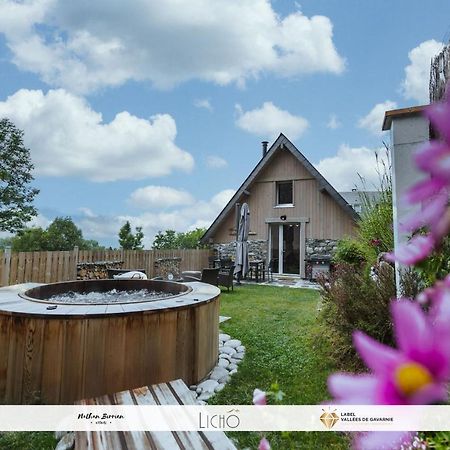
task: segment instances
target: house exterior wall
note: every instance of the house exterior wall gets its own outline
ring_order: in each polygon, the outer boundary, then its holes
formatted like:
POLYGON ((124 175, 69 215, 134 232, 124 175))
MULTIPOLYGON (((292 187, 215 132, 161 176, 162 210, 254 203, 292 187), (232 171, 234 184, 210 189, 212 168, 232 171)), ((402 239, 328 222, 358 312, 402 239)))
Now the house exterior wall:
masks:
MULTIPOLYGON (((325 240, 336 240, 348 235, 354 235, 356 226, 354 221, 327 192, 321 192, 317 180, 313 178, 299 161, 287 150, 278 148, 271 160, 248 189, 251 195, 244 195, 239 199, 240 203, 246 202, 249 206, 250 212, 250 229, 249 240, 268 241, 268 225, 265 219, 278 219, 285 214, 287 219, 300 217, 309 219, 305 227, 306 239, 325 240), (294 207, 276 207, 276 181, 294 180, 294 207)), ((214 243, 226 243, 235 240, 235 213, 232 209, 216 231, 213 237, 214 243)))

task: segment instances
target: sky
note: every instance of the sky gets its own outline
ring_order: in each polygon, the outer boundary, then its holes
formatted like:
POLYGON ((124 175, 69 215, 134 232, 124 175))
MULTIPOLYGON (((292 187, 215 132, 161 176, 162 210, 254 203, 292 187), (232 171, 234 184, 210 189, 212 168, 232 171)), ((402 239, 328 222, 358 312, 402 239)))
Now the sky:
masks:
POLYGON ((146 248, 150 248, 156 231, 170 229, 185 231, 208 226, 261 158, 261 140, 272 142, 282 131, 339 192, 353 189, 362 175, 370 189, 377 181, 375 153, 382 155, 383 141, 389 144, 389 135, 380 131, 385 110, 428 103, 429 62, 450 38, 450 3, 446 0, 376 0, 306 0, 302 1, 268 0, 76 0, 0 0, 0 117, 7 117, 22 131, 34 165, 34 185, 41 190, 35 201, 39 214, 30 225, 46 227, 56 216, 71 216, 85 237, 116 248, 118 230, 126 220, 143 228, 146 248))

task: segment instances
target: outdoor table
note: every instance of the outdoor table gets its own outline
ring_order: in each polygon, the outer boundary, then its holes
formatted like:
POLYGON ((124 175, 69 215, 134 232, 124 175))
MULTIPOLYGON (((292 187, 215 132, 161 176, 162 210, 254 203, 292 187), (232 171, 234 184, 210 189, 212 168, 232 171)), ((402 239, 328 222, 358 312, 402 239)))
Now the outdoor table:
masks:
POLYGON ((256 282, 260 282, 260 276, 264 282, 265 280, 264 260, 255 260, 249 262, 250 270, 250 277, 255 279, 256 282))

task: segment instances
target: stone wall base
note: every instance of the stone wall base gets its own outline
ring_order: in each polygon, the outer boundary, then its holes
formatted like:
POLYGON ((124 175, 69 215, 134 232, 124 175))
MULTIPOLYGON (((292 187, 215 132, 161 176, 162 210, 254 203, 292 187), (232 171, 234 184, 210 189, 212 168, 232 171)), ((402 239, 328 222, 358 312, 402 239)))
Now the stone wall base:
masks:
POLYGON ((311 257, 321 256, 324 257, 332 257, 336 249, 337 244, 338 240, 328 239, 306 239, 306 259, 309 259, 311 257))
MULTIPOLYGON (((267 240, 248 240, 249 252, 249 260, 266 260, 267 256, 267 240)), ((236 245, 236 241, 226 243, 221 243, 213 244, 213 248, 215 255, 218 259, 235 259, 236 245)))
MULTIPOLYGON (((306 244, 305 259, 308 260, 309 258, 318 256, 325 257, 333 257, 337 244, 338 240, 330 239, 306 239, 306 244)), ((255 260, 259 259, 266 260, 268 249, 268 243, 264 240, 249 240, 249 260, 255 260)), ((221 259, 235 259, 236 242, 230 242, 228 243, 219 243, 213 244, 213 248, 216 258, 221 259)))

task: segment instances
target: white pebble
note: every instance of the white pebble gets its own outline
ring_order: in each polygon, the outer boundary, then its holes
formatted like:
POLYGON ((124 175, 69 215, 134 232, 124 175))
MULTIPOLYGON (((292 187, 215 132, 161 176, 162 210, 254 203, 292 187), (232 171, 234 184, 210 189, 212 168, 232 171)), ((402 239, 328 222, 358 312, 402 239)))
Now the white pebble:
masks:
POLYGON ((218 362, 218 367, 222 367, 226 368, 230 363, 228 359, 222 358, 220 358, 218 362))
POLYGON ((237 348, 237 347, 241 346, 241 341, 236 339, 232 339, 228 341, 227 341, 226 345, 233 348, 237 348))

